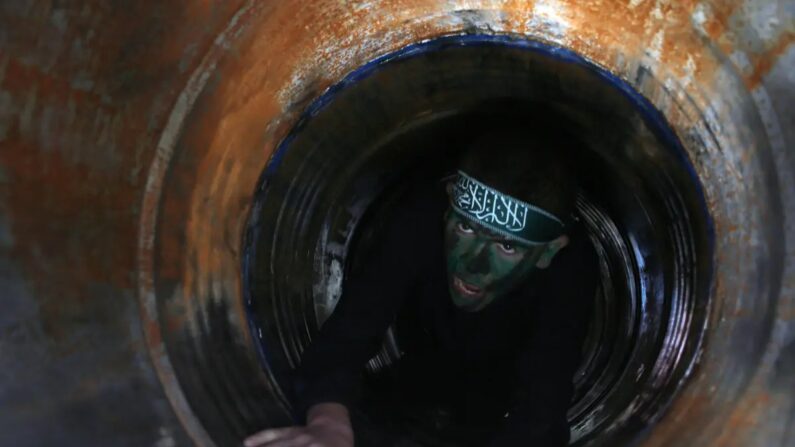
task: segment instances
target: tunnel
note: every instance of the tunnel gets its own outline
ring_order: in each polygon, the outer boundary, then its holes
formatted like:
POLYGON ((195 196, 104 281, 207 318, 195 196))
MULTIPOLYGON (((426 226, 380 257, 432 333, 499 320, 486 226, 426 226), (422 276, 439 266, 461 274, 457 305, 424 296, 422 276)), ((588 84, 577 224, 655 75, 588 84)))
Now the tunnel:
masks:
MULTIPOLYGON (((599 256, 600 281, 568 417, 576 446, 789 446, 795 443, 795 165, 795 88, 795 7, 787 1, 554 0, 244 1, 225 2, 7 2, 0 7, 0 285, 4 306, 0 316, 3 379, 0 395, 0 444, 19 446, 78 445, 228 446, 261 429, 292 424, 289 380, 304 351, 339 300, 347 273, 365 260, 361 255, 386 206, 400 205, 402 184, 447 172, 486 111, 536 107, 553 113, 585 143, 577 156, 581 187, 576 209, 599 256)), ((378 354, 367 365, 367 375, 389 370, 400 357, 400 339, 390 332, 378 354)))

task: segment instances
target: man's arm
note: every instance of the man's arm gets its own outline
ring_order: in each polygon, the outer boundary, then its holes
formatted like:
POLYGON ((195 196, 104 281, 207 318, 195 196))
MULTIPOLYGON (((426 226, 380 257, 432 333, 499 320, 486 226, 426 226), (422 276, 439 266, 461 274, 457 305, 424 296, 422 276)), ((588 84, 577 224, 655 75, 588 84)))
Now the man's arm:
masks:
POLYGON ((519 359, 520 387, 519 396, 502 429, 492 441, 490 447, 524 446, 565 447, 569 444, 570 432, 566 414, 573 394, 573 376, 581 360, 581 348, 591 314, 592 303, 598 277, 596 256, 590 248, 581 255, 576 251, 570 253, 559 268, 564 275, 556 275, 548 290, 557 291, 554 296, 543 297, 534 309, 532 333, 519 359))
POLYGON ((301 366, 295 371, 294 382, 296 416, 300 419, 314 405, 319 403, 334 402, 349 406, 356 393, 364 366, 369 359, 377 352, 383 341, 384 336, 410 289, 414 275, 412 267, 404 257, 405 247, 396 247, 390 242, 370 256, 361 270, 345 282, 343 295, 334 312, 325 323, 314 341, 304 353, 301 366))
POLYGON ((402 281, 387 281, 399 271, 395 264, 404 258, 388 244, 371 255, 363 269, 345 281, 343 294, 336 308, 303 354, 301 364, 294 373, 293 381, 294 395, 294 415, 298 426, 266 430, 249 437, 244 443, 248 447, 316 445, 326 447, 353 447, 353 434, 348 410, 353 402, 365 364, 378 351, 384 336, 408 290, 411 273, 404 268, 402 281))
POLYGON ((422 247, 428 231, 441 230, 435 227, 425 228, 436 223, 416 219, 423 211, 412 207, 394 215, 377 239, 378 244, 369 251, 361 266, 345 280, 341 300, 303 355, 302 363, 294 375, 294 411, 297 421, 307 426, 264 431, 249 438, 251 446, 289 445, 299 436, 301 443, 311 441, 324 446, 348 446, 344 437, 341 442, 333 433, 351 433, 348 409, 354 399, 365 364, 378 350, 388 327, 393 321, 398 310, 416 282, 418 273, 427 259, 416 254, 417 247, 422 247))

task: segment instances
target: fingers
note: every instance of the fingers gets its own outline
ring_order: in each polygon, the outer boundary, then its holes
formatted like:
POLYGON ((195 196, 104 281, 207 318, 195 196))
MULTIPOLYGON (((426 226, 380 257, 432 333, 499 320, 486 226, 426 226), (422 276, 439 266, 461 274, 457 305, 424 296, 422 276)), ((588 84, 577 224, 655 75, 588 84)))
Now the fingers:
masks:
POLYGON ((268 445, 270 446, 274 441, 280 441, 291 436, 291 434, 295 431, 295 427, 285 427, 287 428, 272 429, 261 431, 245 439, 244 442, 245 447, 256 447, 268 445))
POLYGON ((307 447, 312 442, 312 437, 308 435, 304 434, 296 434, 298 435, 287 437, 289 438, 280 439, 274 442, 266 444, 266 447, 307 447))

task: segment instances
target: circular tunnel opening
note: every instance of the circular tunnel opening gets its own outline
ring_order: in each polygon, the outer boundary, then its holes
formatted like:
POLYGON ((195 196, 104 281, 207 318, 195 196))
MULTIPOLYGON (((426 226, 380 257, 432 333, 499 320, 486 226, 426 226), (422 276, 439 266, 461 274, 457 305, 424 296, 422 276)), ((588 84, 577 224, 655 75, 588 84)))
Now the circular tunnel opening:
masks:
MULTIPOLYGON (((246 298, 252 332, 257 334, 262 363, 273 379, 274 394, 287 408, 290 373, 300 362, 301 355, 340 298, 346 273, 364 261, 360 256, 388 206, 400 206, 403 182, 439 178, 452 168, 462 147, 478 126, 478 112, 508 98, 514 107, 545 107, 559 115, 585 145, 577 156, 580 191, 576 209, 600 258, 600 285, 594 297, 594 312, 575 381, 575 395, 569 411, 573 445, 619 445, 636 439, 661 416, 695 364, 707 322, 712 251, 712 231, 700 184, 680 144, 660 113, 624 82, 568 50, 510 36, 450 36, 411 46, 359 68, 313 103, 278 148, 261 177, 249 221, 244 262, 246 298)), ((379 354, 366 365, 370 375, 389 369, 400 357, 400 340, 390 331, 379 354)))

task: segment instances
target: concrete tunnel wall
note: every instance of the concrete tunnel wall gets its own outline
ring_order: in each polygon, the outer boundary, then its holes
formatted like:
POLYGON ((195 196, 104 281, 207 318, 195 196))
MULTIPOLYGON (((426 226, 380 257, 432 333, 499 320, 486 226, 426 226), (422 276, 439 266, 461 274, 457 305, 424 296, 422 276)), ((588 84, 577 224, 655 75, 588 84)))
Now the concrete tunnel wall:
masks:
POLYGON ((285 422, 284 409, 273 401, 269 372, 259 367, 242 300, 241 244, 257 180, 270 155, 308 104, 348 73, 374 58, 426 39, 458 33, 513 34, 569 48, 626 81, 664 114, 679 136, 703 185, 715 229, 715 270, 707 340, 685 386, 662 418, 638 438, 642 445, 783 446, 795 443, 795 247, 793 171, 795 67, 793 4, 783 1, 723 1, 681 2, 657 0, 419 1, 344 2, 319 0, 302 2, 71 2, 7 2, 0 6, 0 294, 0 363, 0 445, 228 445, 249 429, 285 422), (218 354, 234 352, 234 370, 221 369, 218 354), (224 389, 206 396, 193 392, 205 385, 224 389))

